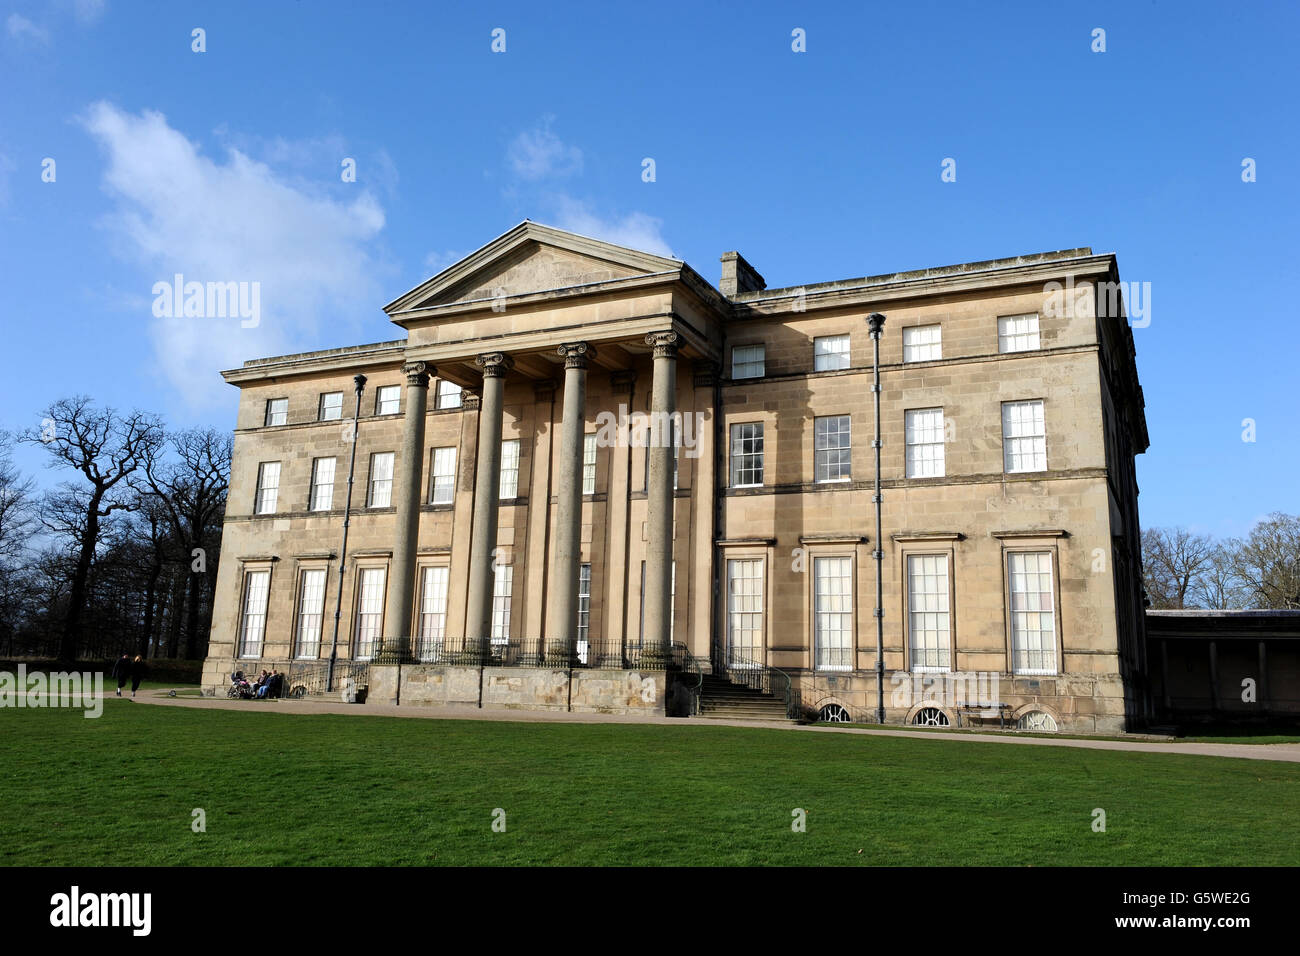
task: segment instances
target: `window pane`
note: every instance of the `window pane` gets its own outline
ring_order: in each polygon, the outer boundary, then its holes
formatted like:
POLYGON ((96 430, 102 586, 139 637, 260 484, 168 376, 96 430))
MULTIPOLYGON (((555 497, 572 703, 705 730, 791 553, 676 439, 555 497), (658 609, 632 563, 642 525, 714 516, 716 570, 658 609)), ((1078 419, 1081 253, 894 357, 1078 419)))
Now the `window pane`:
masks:
POLYGON ((418 625, 416 653, 417 659, 423 661, 436 660, 442 649, 445 632, 449 568, 445 567, 427 567, 422 570, 421 581, 420 611, 418 625))
POLYGON ((381 637, 386 571, 383 567, 362 569, 359 576, 357 626, 357 647, 356 658, 360 660, 368 659, 373 655, 376 644, 381 637))
POLYGON ((588 655, 590 624, 591 568, 590 563, 582 563, 580 567, 579 589, 578 596, 577 653, 578 658, 581 663, 586 664, 588 655))
POLYGON ((268 426, 278 426, 287 424, 288 399, 286 398, 268 400, 266 408, 266 415, 265 424, 268 426))
POLYGON ((326 581, 326 571, 322 569, 303 570, 301 580, 297 640, 297 657, 301 659, 314 659, 319 657, 323 619, 326 581))
POLYGON ((731 486, 736 487, 763 485, 764 476, 763 423, 746 423, 731 426, 731 486))
POLYGON ((372 454, 371 459, 370 482, 369 507, 389 507, 391 503, 392 482, 394 463, 394 452, 372 454))
POLYGON ((851 436, 850 415, 815 418, 815 482, 849 481, 851 477, 851 436))
POLYGON ((595 493, 597 452, 597 434, 584 435, 583 456, 583 488, 582 493, 586 495, 595 493))
POLYGON ((501 459, 499 493, 500 499, 512 499, 518 497, 518 486, 520 451, 520 441, 516 439, 502 441, 501 447, 501 459))
POLYGON ((321 394, 319 417, 321 421, 341 419, 343 394, 341 391, 321 394))
POLYGON ((906 476, 911 478, 942 477, 945 473, 943 409, 938 408, 905 411, 906 476))
POLYGON ((1044 409, 1042 401, 1003 403, 1002 410, 1004 457, 1005 472, 1029 472, 1046 470, 1046 451, 1044 409))
POLYGON ((1052 580, 1052 558, 1050 552, 1018 553, 1008 553, 1008 575, 1010 582, 1013 666, 1016 673, 1035 674, 1056 674, 1054 603, 1052 580))
POLYGON ((909 615, 908 622, 913 669, 919 671, 951 669, 948 569, 947 555, 911 555, 907 559, 909 615))
POLYGON ((240 632, 240 656, 255 658, 261 656, 269 592, 270 571, 249 571, 245 577, 243 616, 240 632))
POLYGON ((434 504, 453 504, 455 488, 456 448, 451 447, 433 448, 430 501, 434 504))
POLYGON ((1039 317, 1037 314, 998 317, 999 351, 1003 353, 1031 350, 1040 348, 1039 331, 1039 317))
POLYGON ((820 670, 852 670, 852 560, 846 556, 814 559, 814 627, 815 667, 820 670))
POLYGON ((492 617, 491 644, 500 646, 508 643, 510 631, 511 600, 513 581, 513 566, 498 564, 495 572, 492 617))
POLYGON ((376 415, 384 415, 397 414, 400 409, 400 386, 382 386, 376 390, 376 415))
POLYGON ((941 326, 937 325, 903 328, 904 362, 935 360, 942 358, 941 345, 941 326))
POLYGON ((462 406, 462 387, 454 383, 439 379, 437 389, 436 408, 443 409, 458 408, 462 406))
POLYGON ((759 345, 734 346, 732 350, 732 379, 756 377, 762 377, 765 373, 764 365, 765 359, 765 345, 759 345))
POLYGON ((727 630, 729 661, 732 665, 757 664, 762 662, 764 644, 763 621, 763 559, 729 559, 727 563, 727 630))
POLYGON ((850 339, 848 334, 834 336, 818 337, 814 338, 815 371, 820 371, 844 369, 849 368, 849 349, 850 339))
POLYGON ((259 465, 259 474, 255 505, 255 514, 270 514, 276 511, 278 500, 278 489, 280 474, 280 462, 267 462, 259 465))
POLYGON ((332 496, 335 473, 335 458, 320 458, 313 461, 311 491, 310 495, 309 510, 317 511, 322 510, 329 510, 332 506, 332 496))

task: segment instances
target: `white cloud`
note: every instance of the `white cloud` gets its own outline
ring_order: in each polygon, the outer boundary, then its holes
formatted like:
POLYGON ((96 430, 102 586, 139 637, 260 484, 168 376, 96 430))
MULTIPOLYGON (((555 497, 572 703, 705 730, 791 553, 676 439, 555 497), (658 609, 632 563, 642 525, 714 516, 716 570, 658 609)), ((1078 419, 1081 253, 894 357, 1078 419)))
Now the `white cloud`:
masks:
POLYGON ((19 40, 29 40, 42 45, 48 43, 50 36, 49 31, 37 25, 30 20, 16 13, 11 13, 6 21, 7 34, 12 38, 19 40))
POLYGON ((580 148, 566 145, 550 130, 554 117, 546 116, 537 127, 520 133, 511 143, 508 149, 508 158, 513 172, 522 179, 532 181, 581 173, 583 166, 583 155, 580 148))
POLYGON ((202 155, 199 147, 154 110, 132 115, 104 102, 94 104, 82 122, 105 152, 104 187, 116 203, 104 223, 114 236, 120 252, 146 268, 140 292, 151 292, 154 282, 169 282, 179 272, 190 282, 259 282, 261 314, 257 328, 242 328, 238 318, 154 318, 151 309, 139 318, 149 324, 160 372, 192 407, 229 400, 229 391, 217 373, 252 358, 320 346, 313 334, 328 328, 327 346, 347 344, 362 335, 359 318, 373 311, 388 290, 379 287, 376 272, 388 270, 366 247, 384 227, 384 213, 370 191, 349 192, 349 200, 336 200, 280 174, 237 149, 228 148, 225 163, 202 155))
POLYGON ((430 277, 439 273, 467 256, 470 253, 459 251, 430 252, 425 258, 423 265, 430 277))
POLYGON ((621 216, 604 217, 591 210, 588 203, 564 194, 557 194, 549 198, 557 213, 556 226, 566 230, 660 256, 672 257, 671 249, 662 234, 662 220, 641 212, 634 212, 621 216))

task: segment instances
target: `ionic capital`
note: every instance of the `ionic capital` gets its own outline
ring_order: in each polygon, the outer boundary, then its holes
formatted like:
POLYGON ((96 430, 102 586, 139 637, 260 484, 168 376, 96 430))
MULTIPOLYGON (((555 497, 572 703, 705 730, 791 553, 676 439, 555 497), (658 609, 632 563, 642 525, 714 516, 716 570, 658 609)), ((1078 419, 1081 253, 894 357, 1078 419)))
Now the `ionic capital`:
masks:
POLYGON ((596 353, 595 346, 587 342, 564 343, 557 347, 557 353, 565 358, 565 369, 587 369, 590 359, 595 357, 596 353))
POLYGON ((648 333, 645 338, 646 344, 652 347, 652 351, 654 359, 667 358, 676 358, 678 345, 680 337, 676 331, 669 330, 658 332, 648 333))
POLYGON ((513 358, 504 352, 490 352, 479 354, 474 361, 482 370, 483 378, 503 378, 506 374, 515 364, 513 358))
POLYGON ((434 369, 429 363, 421 361, 406 362, 402 367, 402 372, 406 377, 408 385, 428 388, 430 376, 436 373, 434 369))

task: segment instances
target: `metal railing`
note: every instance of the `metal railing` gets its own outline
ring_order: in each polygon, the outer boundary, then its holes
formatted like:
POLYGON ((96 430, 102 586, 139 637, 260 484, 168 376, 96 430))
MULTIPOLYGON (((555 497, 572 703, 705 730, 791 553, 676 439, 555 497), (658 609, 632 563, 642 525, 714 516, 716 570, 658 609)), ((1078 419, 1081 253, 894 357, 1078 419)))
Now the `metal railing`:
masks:
MULTIPOLYGON (((286 671, 281 695, 292 699, 327 694, 329 661, 291 661, 286 671)), ((336 693, 341 693, 343 688, 350 686, 359 690, 368 686, 368 663, 348 660, 336 660, 334 671, 334 687, 336 693)))
POLYGON ((673 642, 671 646, 673 668, 685 676, 682 684, 689 696, 689 716, 693 717, 699 714, 704 674, 699 662, 689 651, 685 645, 679 642, 673 642))
POLYGON ((665 670, 682 662, 675 650, 659 655, 645 652, 640 645, 613 641, 580 641, 569 652, 549 646, 543 638, 529 638, 504 641, 491 639, 486 646, 464 638, 447 638, 439 641, 417 639, 412 642, 410 652, 402 655, 384 647, 371 661, 377 664, 419 664, 439 666, 485 666, 539 668, 562 670, 589 669, 624 669, 665 670))
POLYGON ((710 654, 713 673, 723 675, 730 681, 775 697, 784 701, 788 719, 802 719, 801 694, 785 672, 758 662, 739 657, 733 652, 729 653, 725 648, 715 646, 710 654))

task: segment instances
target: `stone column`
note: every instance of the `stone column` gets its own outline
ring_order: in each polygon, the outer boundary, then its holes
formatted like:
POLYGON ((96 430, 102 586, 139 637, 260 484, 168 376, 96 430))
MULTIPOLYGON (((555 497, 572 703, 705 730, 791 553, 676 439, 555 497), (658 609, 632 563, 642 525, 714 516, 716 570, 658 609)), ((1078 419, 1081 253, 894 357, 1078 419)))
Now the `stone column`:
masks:
POLYGON ((419 361, 404 364, 402 370, 406 378, 403 438, 395 483, 394 503, 396 508, 393 556, 386 597, 384 639, 377 660, 387 663, 404 663, 412 660, 412 623, 424 442, 429 380, 434 368, 419 361))
POLYGON ((645 599, 645 628, 642 655, 651 664, 668 656, 672 603, 672 576, 674 506, 673 469, 674 458, 672 417, 675 410, 677 333, 670 330, 648 334, 645 341, 653 349, 653 373, 650 428, 647 451, 649 458, 647 488, 647 545, 645 599))
POLYGON ((482 657, 488 655, 491 633, 494 574, 494 557, 497 541, 504 379, 514 361, 503 352, 479 354, 475 362, 484 370, 477 447, 476 480, 468 587, 466 648, 476 648, 482 657))
POLYGON ((557 489, 557 513, 554 557, 552 563, 554 577, 547 627, 547 661, 568 667, 576 651, 576 644, 581 536, 583 447, 587 367, 596 350, 588 342, 559 345, 557 352, 565 358, 565 373, 562 426, 557 489))

